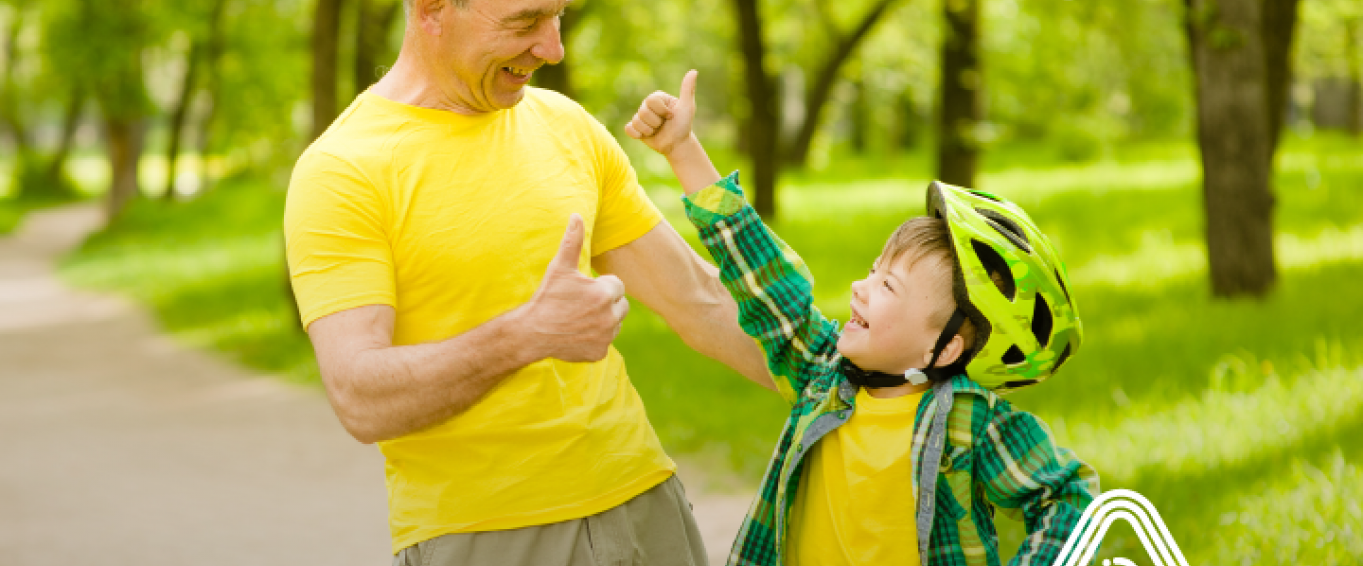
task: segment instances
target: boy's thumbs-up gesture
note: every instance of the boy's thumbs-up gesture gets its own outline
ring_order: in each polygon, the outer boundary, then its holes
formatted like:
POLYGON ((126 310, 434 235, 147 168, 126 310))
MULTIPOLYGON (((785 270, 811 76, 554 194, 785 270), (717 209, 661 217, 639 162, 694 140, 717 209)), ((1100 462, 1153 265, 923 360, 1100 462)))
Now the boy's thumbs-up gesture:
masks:
POLYGON ((607 355, 609 346, 620 330, 621 322, 630 309, 623 283, 613 274, 592 278, 579 272, 579 260, 585 237, 584 223, 579 215, 573 214, 557 253, 549 263, 543 280, 528 304, 532 331, 538 336, 537 346, 543 348, 546 356, 570 362, 598 361, 607 355))
POLYGON ((644 99, 639 110, 625 128, 626 133, 631 137, 639 140, 668 159, 686 194, 690 195, 718 181, 720 176, 691 130, 696 112, 695 92, 698 72, 692 69, 683 77, 678 98, 658 90, 644 99))
POLYGON ((649 147, 665 156, 670 156, 679 144, 692 137, 692 124, 696 111, 695 95, 697 75, 697 71, 691 70, 683 77, 679 98, 662 91, 656 91, 645 98, 638 111, 624 129, 628 135, 643 142, 649 147))

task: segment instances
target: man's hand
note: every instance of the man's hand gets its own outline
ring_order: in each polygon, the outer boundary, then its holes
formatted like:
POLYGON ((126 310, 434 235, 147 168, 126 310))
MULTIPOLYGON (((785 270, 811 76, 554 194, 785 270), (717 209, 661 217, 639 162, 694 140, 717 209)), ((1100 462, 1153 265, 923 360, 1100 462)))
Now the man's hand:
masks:
POLYGON ((569 362, 588 362, 601 360, 607 355, 609 346, 618 333, 629 308, 623 283, 612 274, 593 279, 582 274, 578 268, 585 232, 582 217, 573 213, 558 252, 550 262, 541 285, 525 307, 524 315, 534 343, 549 357, 569 362))
POLYGON ((691 70, 682 79, 679 98, 662 91, 656 91, 645 98, 639 110, 624 130, 629 136, 644 142, 647 146, 665 156, 669 157, 678 146, 692 137, 692 124, 696 111, 695 95, 697 75, 697 71, 691 70))

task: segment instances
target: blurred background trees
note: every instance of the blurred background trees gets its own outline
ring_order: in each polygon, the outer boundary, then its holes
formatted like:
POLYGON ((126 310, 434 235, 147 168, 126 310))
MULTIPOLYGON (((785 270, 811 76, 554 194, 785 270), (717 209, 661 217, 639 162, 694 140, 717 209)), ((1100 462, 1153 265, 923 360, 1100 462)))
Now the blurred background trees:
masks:
MULTIPOLYGON (((655 89, 672 89, 686 68, 701 69, 702 131, 710 145, 742 162, 759 211, 776 219, 783 178, 857 159, 891 171, 918 156, 931 156, 930 175, 961 184, 978 185, 978 162, 999 147, 1042 147, 1076 164, 1109 158, 1117 147, 1132 141, 1198 139, 1204 164, 1207 234, 1215 293, 1263 295, 1273 283, 1271 170, 1280 130, 1363 129, 1359 3, 1351 0, 1117 0, 1099 3, 1046 0, 662 0, 643 5, 623 0, 577 0, 561 21, 568 59, 537 74, 536 83, 569 93, 611 128, 626 120, 642 96, 655 89)), ((9 187, 2 195, 58 200, 89 192, 104 194, 111 219, 140 196, 186 197, 203 192, 224 176, 259 176, 283 186, 293 159, 358 93, 379 78, 398 52, 404 19, 400 0, 109 0, 4 0, 0 5, 0 135, 9 187)), ((666 173, 660 161, 626 144, 645 178, 666 173)))

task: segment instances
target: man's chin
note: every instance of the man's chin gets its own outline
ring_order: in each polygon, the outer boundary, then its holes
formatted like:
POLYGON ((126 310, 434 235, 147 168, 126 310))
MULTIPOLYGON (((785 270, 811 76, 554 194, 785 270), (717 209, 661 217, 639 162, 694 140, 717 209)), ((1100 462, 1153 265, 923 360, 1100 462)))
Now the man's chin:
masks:
POLYGON ((525 96, 526 89, 522 87, 514 91, 498 93, 496 97, 492 98, 499 110, 504 110, 512 108, 523 100, 525 96))

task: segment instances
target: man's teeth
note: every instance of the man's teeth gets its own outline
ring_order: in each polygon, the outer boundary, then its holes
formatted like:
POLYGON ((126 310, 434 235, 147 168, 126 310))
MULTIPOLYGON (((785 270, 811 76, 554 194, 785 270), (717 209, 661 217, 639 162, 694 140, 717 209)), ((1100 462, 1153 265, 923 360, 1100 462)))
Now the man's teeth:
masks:
POLYGON ((503 68, 508 72, 518 76, 524 76, 530 73, 535 69, 531 68, 521 68, 508 66, 503 68))

